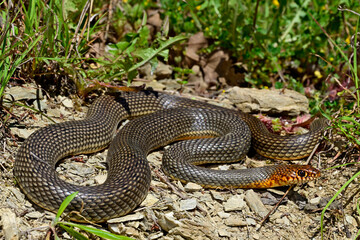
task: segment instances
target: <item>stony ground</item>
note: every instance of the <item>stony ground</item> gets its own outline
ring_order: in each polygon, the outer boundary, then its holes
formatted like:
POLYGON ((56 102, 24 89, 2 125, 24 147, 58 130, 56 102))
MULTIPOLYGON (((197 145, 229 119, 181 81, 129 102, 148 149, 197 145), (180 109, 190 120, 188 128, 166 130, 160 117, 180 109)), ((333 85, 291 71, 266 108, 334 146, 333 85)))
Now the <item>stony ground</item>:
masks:
MULTIPOLYGON (((342 185, 346 183, 358 170, 355 164, 342 168, 326 169, 342 162, 356 161, 359 157, 358 153, 343 155, 347 159, 339 157, 334 160, 338 148, 327 144, 324 150, 315 154, 311 163, 323 171, 320 179, 301 186, 295 186, 268 219, 261 224, 262 220, 285 193, 287 188, 260 190, 231 189, 227 190, 210 190, 191 183, 185 185, 179 182, 169 180, 161 169, 162 150, 152 153, 148 158, 152 171, 152 181, 148 197, 133 213, 121 218, 115 219, 97 227, 138 239, 243 239, 320 239, 321 211, 342 185)), ((54 215, 34 205, 25 197, 16 184, 12 171, 17 149, 28 135, 39 128, 51 123, 50 119, 23 108, 12 106, 13 115, 10 126, 10 135, 2 137, 0 152, 0 239, 44 239, 54 215)), ((327 211, 324 220, 324 239, 354 239, 359 230, 360 214, 356 211, 360 192, 357 178, 336 199, 327 211)), ((103 182, 106 177, 106 150, 97 154, 77 156, 67 159, 57 167, 59 174, 66 180, 82 185, 91 185, 103 182)), ((63 97, 52 99, 45 97, 40 103, 50 117, 57 122, 83 118, 87 108, 81 101, 63 97)), ((266 165, 272 163, 254 158, 247 158, 244 164, 233 164, 229 166, 213 166, 218 169, 237 168, 266 165)), ((71 239, 68 234, 57 229, 60 239, 71 239)), ((336 144, 342 144, 340 138, 336 144)))

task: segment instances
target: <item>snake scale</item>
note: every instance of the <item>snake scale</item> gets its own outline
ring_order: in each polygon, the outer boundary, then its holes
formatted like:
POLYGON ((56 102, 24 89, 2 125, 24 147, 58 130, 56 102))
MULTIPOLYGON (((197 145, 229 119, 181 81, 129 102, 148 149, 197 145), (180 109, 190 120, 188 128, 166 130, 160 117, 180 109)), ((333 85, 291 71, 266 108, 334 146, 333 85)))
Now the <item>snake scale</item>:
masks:
POLYGON ((120 92, 113 96, 105 95, 98 98, 90 107, 85 119, 49 125, 34 132, 19 148, 14 165, 14 174, 20 187, 29 199, 44 209, 56 212, 65 197, 76 191, 80 192, 69 205, 67 211, 77 211, 89 221, 100 222, 129 213, 143 201, 147 194, 151 179, 150 168, 146 158, 150 151, 178 140, 165 151, 163 158, 163 170, 172 178, 187 182, 194 182, 207 187, 265 188, 300 183, 315 179, 321 175, 319 171, 307 165, 275 165, 258 168, 225 171, 213 170, 199 166, 205 163, 235 162, 244 158, 251 144, 258 153, 267 157, 286 160, 303 158, 309 155, 321 137, 325 122, 320 120, 314 122, 310 131, 304 135, 280 136, 269 133, 264 125, 256 118, 247 114, 197 101, 147 90, 136 92, 120 92), (108 175, 105 183, 95 186, 80 186, 69 183, 60 179, 55 170, 57 162, 66 156, 94 152, 107 147, 111 141, 107 156, 108 168, 108 175), (133 119, 115 136, 119 123, 125 119, 133 119))

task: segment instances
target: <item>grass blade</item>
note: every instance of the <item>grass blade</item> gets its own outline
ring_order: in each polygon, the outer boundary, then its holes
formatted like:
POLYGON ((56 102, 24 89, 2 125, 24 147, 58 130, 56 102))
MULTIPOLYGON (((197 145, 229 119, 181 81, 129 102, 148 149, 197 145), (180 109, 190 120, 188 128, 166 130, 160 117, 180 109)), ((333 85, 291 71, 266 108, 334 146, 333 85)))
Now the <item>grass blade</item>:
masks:
POLYGON ((65 225, 79 228, 80 229, 93 234, 97 236, 101 237, 105 239, 114 240, 134 240, 134 239, 129 237, 123 236, 118 235, 95 228, 74 223, 68 222, 62 222, 58 224, 65 225))
POLYGON ((56 223, 66 208, 69 204, 75 197, 78 193, 79 192, 75 192, 71 194, 72 195, 67 196, 60 206, 60 207, 57 213, 55 220, 56 223))

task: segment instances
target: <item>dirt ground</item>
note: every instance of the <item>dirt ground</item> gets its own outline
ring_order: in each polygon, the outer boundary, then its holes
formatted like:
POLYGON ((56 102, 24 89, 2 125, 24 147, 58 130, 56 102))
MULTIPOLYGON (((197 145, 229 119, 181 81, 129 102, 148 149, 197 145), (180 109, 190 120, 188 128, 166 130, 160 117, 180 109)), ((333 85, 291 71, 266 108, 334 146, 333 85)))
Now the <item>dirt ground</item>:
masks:
MULTIPOLYGON (((288 188, 261 190, 246 190, 240 189, 218 190, 205 189, 195 184, 185 184, 169 180, 161 169, 162 149, 151 154, 148 158, 152 171, 152 181, 148 197, 133 213, 99 226, 99 228, 138 239, 245 239, 320 239, 321 213, 328 202, 343 185, 360 170, 355 163, 344 167, 328 169, 342 163, 359 161, 359 153, 350 149, 346 152, 336 156, 344 140, 337 137, 335 143, 324 144, 322 151, 318 152, 313 156, 311 164, 322 171, 322 175, 318 180, 299 186, 295 186, 277 208, 264 223, 260 224, 263 218, 278 202, 288 188)), ((16 184, 12 171, 17 150, 24 140, 31 132, 51 123, 49 119, 24 108, 13 106, 12 111, 14 116, 11 121, 9 134, 2 137, 0 152, 0 239, 44 239, 55 214, 43 210, 30 202, 16 184)), ((354 239, 359 230, 360 214, 357 208, 359 196, 359 181, 356 177, 337 197, 325 213, 323 222, 324 230, 324 239, 354 239)), ((64 179, 82 185, 90 185, 102 182, 106 176, 106 150, 99 153, 68 158, 58 166, 57 170, 64 179)), ((65 97, 43 101, 48 115, 57 122, 83 118, 88 108, 79 100, 73 100, 65 97)), ((214 166, 219 169, 238 168, 245 166, 259 166, 274 163, 270 161, 259 160, 247 158, 244 164, 237 163, 230 166, 214 166)), ((60 239, 71 239, 67 233, 57 229, 60 239)), ((90 239, 97 239, 91 235, 90 239)))

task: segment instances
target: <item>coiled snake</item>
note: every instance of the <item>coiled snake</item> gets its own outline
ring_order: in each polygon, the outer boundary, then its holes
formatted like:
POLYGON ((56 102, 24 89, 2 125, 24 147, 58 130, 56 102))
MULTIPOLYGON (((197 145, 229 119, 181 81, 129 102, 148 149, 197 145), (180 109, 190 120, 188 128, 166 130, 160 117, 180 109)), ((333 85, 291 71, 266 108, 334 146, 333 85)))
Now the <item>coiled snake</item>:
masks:
POLYGON ((143 201, 147 194, 151 179, 150 169, 146 158, 148 153, 157 148, 182 139, 194 139, 175 143, 163 155, 163 168, 166 173, 176 179, 195 182, 208 187, 264 188, 301 183, 317 178, 321 172, 309 166, 299 165, 278 165, 240 170, 218 171, 197 166, 206 163, 238 162, 245 156, 251 143, 258 153, 270 158, 285 159, 298 159, 308 156, 321 137, 324 121, 315 121, 312 130, 305 134, 294 136, 279 136, 269 133, 263 124, 256 118, 247 114, 188 99, 145 90, 138 92, 123 92, 113 96, 101 96, 92 104, 84 120, 66 122, 47 126, 36 131, 23 143, 18 152, 14 167, 14 173, 19 185, 28 198, 41 207, 51 211, 56 211, 65 197, 76 191, 80 192, 67 208, 68 211, 79 211, 89 221, 100 222, 129 213, 143 201), (55 164, 65 156, 98 151, 108 146, 111 141, 107 157, 108 167, 108 175, 105 183, 95 186, 77 186, 61 180, 55 172, 55 164), (113 138, 120 121, 127 118, 136 118, 129 123, 113 138))

